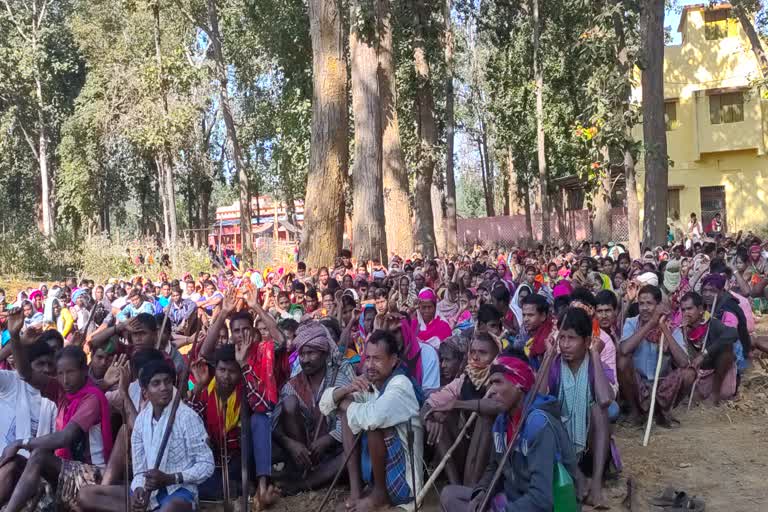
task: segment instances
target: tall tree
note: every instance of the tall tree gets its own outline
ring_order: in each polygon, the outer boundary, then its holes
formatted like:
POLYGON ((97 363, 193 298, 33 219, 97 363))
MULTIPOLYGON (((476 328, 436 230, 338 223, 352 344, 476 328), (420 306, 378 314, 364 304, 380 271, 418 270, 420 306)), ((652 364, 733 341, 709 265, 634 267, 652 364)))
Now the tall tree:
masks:
POLYGON ((662 245, 666 239, 666 232, 668 181, 668 159, 664 111, 664 78, 663 74, 664 54, 664 30, 665 0, 643 0, 641 13, 642 47, 641 69, 644 152, 645 180, 643 231, 643 245, 648 246, 662 245))
POLYGON ((413 46, 413 56, 417 82, 416 89, 417 161, 420 162, 415 181, 414 205, 415 249, 425 256, 435 255, 436 246, 431 190, 436 159, 437 131, 434 114, 434 103, 429 64, 425 47, 424 30, 426 22, 426 13, 423 0, 413 0, 414 25, 413 46))
POLYGON ((344 179, 348 169, 347 119, 347 78, 344 51, 344 36, 342 30, 342 14, 339 3, 333 0, 308 0, 313 59, 312 72, 313 89, 310 160, 305 201, 305 217, 302 235, 301 255, 308 265, 316 267, 326 264, 339 254, 342 246, 344 223, 344 179))
POLYGON ((768 58, 759 35, 752 20, 752 14, 759 11, 761 7, 761 0, 732 0, 731 2, 738 19, 749 40, 753 52, 758 62, 762 78, 764 79, 768 78, 768 58))
POLYGON ((381 110, 379 87, 378 64, 379 60, 375 16, 373 12, 366 13, 360 0, 353 0, 350 4, 350 49, 352 106, 354 125, 354 156, 352 173, 353 183, 353 252, 358 261, 365 261, 383 257, 387 256, 382 181, 382 167, 381 110))
POLYGON ((378 55, 379 67, 379 89, 381 109, 382 138, 382 172, 386 238, 387 248, 393 253, 403 256, 410 255, 413 250, 414 240, 412 224, 412 212, 408 192, 408 174, 400 138, 397 108, 397 94, 393 46, 391 0, 376 0, 379 49, 378 55))
POLYGON ((66 19, 71 9, 71 2, 67 0, 2 0, 0 7, 0 27, 3 38, 0 48, 1 53, 0 74, 4 77, 0 89, 0 109, 13 117, 12 130, 18 131, 29 148, 37 168, 39 179, 40 229, 45 236, 53 236, 55 231, 55 194, 53 189, 56 170, 55 145, 58 140, 63 111, 72 107, 72 101, 79 88, 79 80, 67 83, 70 76, 78 74, 80 65, 72 47, 66 19))
POLYGON ((445 0, 443 16, 445 25, 444 46, 444 52, 446 68, 445 93, 445 137, 446 141, 445 160, 445 217, 446 249, 449 254, 454 254, 458 253, 456 188, 454 166, 454 131, 455 127, 454 92, 454 39, 452 15, 452 0, 445 0))
POLYGON ((539 0, 532 0, 533 46, 533 61, 536 103, 536 130, 539 188, 539 201, 541 209, 542 229, 542 241, 546 243, 550 242, 550 212, 548 190, 548 176, 547 159, 544 124, 544 71, 541 52, 541 23, 539 9, 539 0))
MULTIPOLYGON (((155 162, 158 173, 158 182, 160 186, 160 195, 163 207, 165 242, 166 247, 174 247, 178 236, 177 225, 176 200, 173 171, 174 166, 170 148, 167 137, 163 137, 163 144, 155 156, 155 162)), ((167 80, 164 72, 162 52, 162 38, 160 12, 160 0, 153 0, 150 5, 153 19, 153 31, 157 72, 157 79, 163 116, 162 120, 165 132, 170 121, 167 87, 166 86, 167 80)), ((171 255, 175 257, 175 251, 171 251, 171 255)))

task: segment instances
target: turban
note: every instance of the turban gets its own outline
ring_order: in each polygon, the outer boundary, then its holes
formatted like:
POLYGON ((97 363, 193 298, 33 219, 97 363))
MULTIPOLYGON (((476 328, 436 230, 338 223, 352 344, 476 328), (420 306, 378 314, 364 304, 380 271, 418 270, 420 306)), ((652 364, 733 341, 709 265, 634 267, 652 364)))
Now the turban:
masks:
POLYGON ((678 289, 681 280, 680 269, 681 264, 679 260, 673 260, 668 262, 664 272, 663 282, 665 289, 669 292, 674 292, 678 289))
POLYGON ((533 371, 527 363, 516 357, 512 356, 498 356, 491 366, 490 374, 502 373, 505 379, 526 393, 532 388, 535 380, 533 371))
POLYGON ((564 296, 570 295, 572 291, 572 287, 569 281, 561 281, 556 284, 553 290, 553 298, 555 299, 559 297, 564 296))
POLYGON ((641 274, 635 278, 642 285, 647 285, 658 286, 659 282, 658 275, 655 273, 650 271, 641 274))
POLYGON ((717 273, 713 273, 708 275, 703 279, 702 283, 702 287, 708 286, 719 290, 723 290, 725 286, 726 282, 726 277, 722 274, 717 273))
POLYGON ((432 302, 436 304, 437 300, 436 294, 432 289, 428 288, 423 288, 418 295, 418 301, 427 301, 432 302))
POLYGON ((86 293, 86 289, 84 288, 80 288, 73 292, 72 295, 71 299, 72 303, 75 303, 78 298, 79 298, 86 293))
POLYGON ((305 346, 313 350, 329 353, 336 347, 327 328, 317 321, 312 321, 300 325, 296 332, 294 343, 294 347, 298 353, 305 346))

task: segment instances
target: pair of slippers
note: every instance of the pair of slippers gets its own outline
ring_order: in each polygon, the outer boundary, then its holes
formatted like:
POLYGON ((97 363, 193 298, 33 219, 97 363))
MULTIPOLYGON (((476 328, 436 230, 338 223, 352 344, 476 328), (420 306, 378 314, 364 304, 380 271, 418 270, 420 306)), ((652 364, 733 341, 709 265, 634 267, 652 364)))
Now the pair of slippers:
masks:
POLYGON ((665 512, 705 512, 705 505, 704 501, 698 498, 689 496, 685 491, 679 491, 673 488, 669 487, 664 490, 662 494, 649 500, 649 504, 663 508, 665 512))

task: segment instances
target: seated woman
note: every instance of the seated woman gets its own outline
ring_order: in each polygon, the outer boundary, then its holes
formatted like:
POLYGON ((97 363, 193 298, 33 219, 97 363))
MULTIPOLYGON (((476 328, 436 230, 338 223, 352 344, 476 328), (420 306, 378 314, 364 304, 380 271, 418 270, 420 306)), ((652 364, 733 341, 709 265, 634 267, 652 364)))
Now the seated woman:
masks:
POLYGON ((418 309, 416 317, 412 322, 412 328, 417 338, 420 342, 425 343, 437 350, 441 342, 452 334, 451 326, 436 314, 437 297, 433 290, 426 288, 420 291, 418 295, 418 309))
POLYGON ((552 511, 554 504, 553 485, 555 464, 560 461, 572 475, 577 474, 576 461, 568 435, 558 418, 560 412, 555 398, 539 396, 534 400, 517 437, 512 439, 519 426, 524 398, 534 385, 534 375, 530 365, 515 356, 502 355, 495 360, 490 371, 489 397, 499 402, 504 411, 497 417, 493 427, 494 452, 482 478, 475 486, 448 485, 442 490, 440 498, 441 504, 447 512, 461 512, 478 510, 487 493, 491 494, 488 501, 493 503, 493 510, 526 511, 552 511), (503 465, 502 476, 496 487, 491 489, 490 485, 499 464, 503 465), (504 458, 509 442, 513 442, 516 447, 508 458, 504 458))
POLYGON ((428 444, 436 446, 438 455, 442 458, 455 441, 460 431, 459 426, 466 422, 471 412, 477 412, 480 416, 475 421, 467 435, 469 442, 461 443, 458 454, 447 461, 446 474, 451 484, 475 485, 482 475, 490 455, 491 439, 491 427, 495 416, 501 412, 498 402, 486 398, 488 379, 491 364, 500 351, 500 346, 489 334, 476 334, 470 343, 468 363, 464 372, 450 383, 430 395, 421 411, 425 422, 428 444), (454 461, 465 461, 462 468, 454 461))

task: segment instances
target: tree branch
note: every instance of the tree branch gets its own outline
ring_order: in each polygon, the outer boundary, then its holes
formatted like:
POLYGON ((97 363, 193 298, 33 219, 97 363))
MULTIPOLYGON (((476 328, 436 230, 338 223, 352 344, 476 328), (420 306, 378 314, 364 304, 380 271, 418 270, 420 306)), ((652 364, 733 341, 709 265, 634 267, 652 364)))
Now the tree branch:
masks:
POLYGON ((17 21, 12 11, 8 0, 3 0, 7 12, 12 23, 21 37, 23 38, 25 42, 30 43, 31 41, 29 37, 23 32, 21 28, 21 24, 17 21))
POLYGON ((23 135, 31 150, 35 159, 39 165, 40 160, 38 151, 33 143, 31 138, 26 129, 24 128, 23 123, 19 122, 17 124, 21 130, 23 135))
POLYGON ((182 13, 187 19, 191 23, 196 26, 203 30, 208 36, 209 38, 213 37, 211 35, 212 31, 205 23, 200 20, 196 20, 194 16, 185 8, 180 0, 174 0, 174 2, 182 13))

